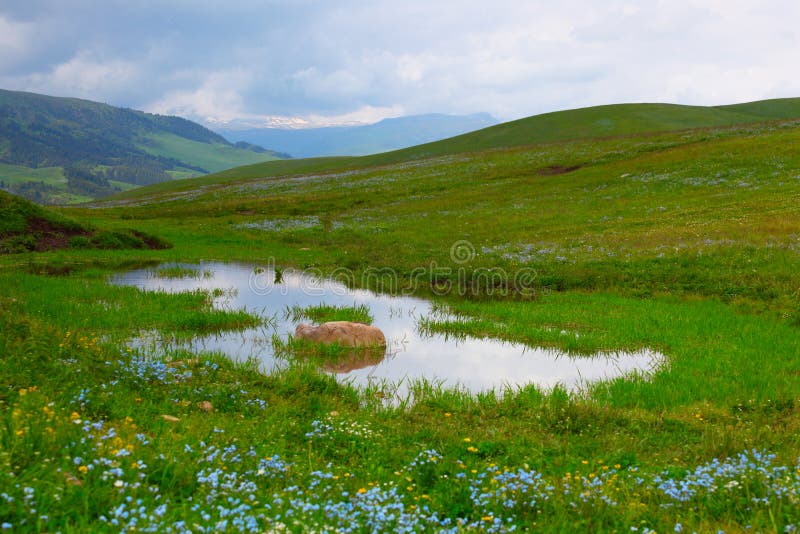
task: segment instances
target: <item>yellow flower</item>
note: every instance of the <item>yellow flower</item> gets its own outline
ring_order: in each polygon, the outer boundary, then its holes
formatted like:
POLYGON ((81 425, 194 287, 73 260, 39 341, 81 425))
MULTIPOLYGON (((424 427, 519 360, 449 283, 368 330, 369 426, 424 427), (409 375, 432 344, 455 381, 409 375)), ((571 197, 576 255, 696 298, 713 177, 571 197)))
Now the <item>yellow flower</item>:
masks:
POLYGON ((493 521, 493 516, 489 515, 481 517, 481 520, 487 522, 493 521))
POLYGON ((587 465, 589 462, 586 460, 582 460, 581 462, 583 465, 587 465))
POLYGON ((15 432, 15 434, 18 436, 20 436, 24 435, 25 431, 24 429, 20 429, 15 432))
POLYGON ((76 420, 80 418, 80 417, 79 413, 73 411, 70 416, 71 421, 72 420, 76 420))
POLYGON ((360 494, 362 494, 366 493, 367 490, 363 487, 358 490, 359 495, 360 494))
POLYGON ((452 414, 448 412, 447 412, 443 415, 446 417, 451 417, 452 414))
POLYGON ((474 453, 478 452, 478 449, 476 447, 472 446, 471 446, 467 448, 468 453, 469 452, 473 452, 474 453))
POLYGON ((78 471, 83 474, 87 473, 88 472, 88 468, 86 465, 82 465, 78 467, 78 471))
POLYGON ((472 441, 471 438, 468 437, 463 439, 464 442, 469 443, 472 441))

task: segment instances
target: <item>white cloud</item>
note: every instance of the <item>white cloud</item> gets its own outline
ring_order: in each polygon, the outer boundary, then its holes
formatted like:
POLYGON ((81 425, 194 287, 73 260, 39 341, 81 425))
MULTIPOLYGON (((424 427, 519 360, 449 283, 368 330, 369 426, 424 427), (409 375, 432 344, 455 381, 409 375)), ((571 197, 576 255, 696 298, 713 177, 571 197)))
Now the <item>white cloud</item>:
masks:
POLYGON ((68 96, 99 100, 109 99, 113 100, 114 96, 139 82, 140 71, 136 63, 114 59, 107 61, 103 61, 92 58, 90 54, 81 53, 65 62, 56 65, 46 72, 29 74, 13 81, 12 85, 19 89, 59 96, 68 96))
POLYGON ((800 80, 794 74, 800 46, 800 4, 793 0, 678 0, 538 1, 496 0, 490 5, 478 0, 409 0, 273 1, 231 0, 224 6, 208 1, 199 6, 185 0, 155 2, 76 3, 66 10, 61 0, 38 0, 15 19, 0 9, 0 83, 15 88, 81 96, 160 112, 218 121, 237 119, 304 125, 368 122, 402 113, 487 111, 505 120, 552 110, 616 102, 667 101, 691 104, 718 104, 780 96, 800 96, 800 80), (40 33, 51 56, 30 53, 40 33))
POLYGON ((154 101, 144 106, 145 111, 154 113, 178 115, 208 122, 219 121, 226 121, 244 117, 248 114, 238 89, 248 85, 251 78, 250 73, 240 69, 219 72, 205 73, 179 72, 174 74, 176 78, 186 80, 195 87, 191 89, 171 91, 154 101))
POLYGON ((387 106, 383 107, 364 106, 353 111, 347 113, 335 115, 323 115, 311 114, 303 117, 309 127, 335 126, 365 124, 374 123, 386 118, 397 117, 404 115, 406 110, 401 106, 387 106))
POLYGON ((26 55, 33 39, 35 28, 33 24, 12 21, 0 15, 0 71, 12 68, 21 63, 26 59, 26 55))

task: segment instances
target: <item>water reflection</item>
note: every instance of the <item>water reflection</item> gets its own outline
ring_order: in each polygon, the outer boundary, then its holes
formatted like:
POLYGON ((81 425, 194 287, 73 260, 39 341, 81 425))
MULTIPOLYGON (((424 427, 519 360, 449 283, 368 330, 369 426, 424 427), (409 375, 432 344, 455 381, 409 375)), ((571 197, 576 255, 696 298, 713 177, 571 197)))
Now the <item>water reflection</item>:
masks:
POLYGON ((352 359, 341 358, 322 366, 339 378, 362 386, 374 383, 407 384, 417 379, 465 388, 473 392, 532 384, 547 388, 560 384, 571 391, 593 381, 636 373, 652 373, 663 360, 663 355, 646 349, 630 353, 599 354, 594 357, 573 357, 559 351, 492 339, 456 338, 442 334, 422 334, 417 327, 418 318, 432 315, 431 302, 417 298, 380 295, 364 290, 351 290, 336 282, 316 279, 292 271, 255 270, 253 265, 221 263, 204 263, 190 266, 205 274, 196 277, 164 278, 156 276, 154 269, 140 269, 113 276, 112 283, 139 287, 144 290, 173 292, 222 289, 227 291, 215 298, 214 305, 218 307, 243 308, 270 319, 268 327, 198 336, 189 341, 178 342, 161 339, 155 342, 196 351, 218 351, 238 360, 257 359, 266 373, 286 363, 274 354, 272 339, 274 334, 284 341, 297 325, 285 311, 293 305, 303 307, 322 304, 341 306, 366 305, 374 317, 374 323, 387 337, 387 350, 369 353, 355 351, 352 359))

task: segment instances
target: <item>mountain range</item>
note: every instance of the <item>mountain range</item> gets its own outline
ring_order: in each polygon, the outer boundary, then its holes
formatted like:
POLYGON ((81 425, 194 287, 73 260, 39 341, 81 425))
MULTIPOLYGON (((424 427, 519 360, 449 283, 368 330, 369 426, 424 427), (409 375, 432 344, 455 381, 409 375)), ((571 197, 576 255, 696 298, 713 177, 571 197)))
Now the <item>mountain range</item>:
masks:
POLYGON ((248 143, 233 144, 221 136, 200 125, 179 117, 155 115, 80 99, 55 97, 23 92, 0 90, 0 187, 43 203, 66 202, 100 197, 137 186, 210 173, 242 165, 289 157, 248 143))
POLYGON ((647 135, 665 132, 752 124, 783 120, 800 119, 800 98, 785 98, 722 106, 695 106, 652 103, 615 104, 546 113, 500 124, 446 139, 389 152, 358 157, 333 157, 271 161, 223 171, 214 175, 184 182, 159 184, 123 197, 130 197, 150 191, 174 191, 191 189, 199 184, 215 184, 248 176, 261 177, 305 173, 319 173, 363 168, 494 149, 499 150, 540 144, 639 135, 647 135))
POLYGON ((374 124, 359 126, 292 129, 278 128, 232 129, 217 127, 216 131, 232 141, 242 141, 252 143, 290 154, 296 158, 327 156, 357 156, 379 153, 408 147, 451 137, 497 124, 497 120, 487 112, 467 115, 426 114, 385 119, 374 124))
POLYGON ((388 119, 369 126, 294 130, 266 129, 226 132, 237 144, 200 125, 178 117, 154 115, 83 100, 0 90, 0 188, 42 203, 63 203, 83 201, 132 190, 144 185, 158 184, 157 190, 185 189, 174 180, 215 173, 209 180, 227 179, 254 173, 263 176, 302 172, 314 172, 388 164, 451 154, 555 142, 763 122, 771 120, 800 118, 800 97, 721 106, 690 106, 671 104, 616 104, 548 113, 486 127, 495 120, 488 113, 460 117, 435 114, 388 119), (372 153, 364 156, 289 159, 293 156, 320 156, 324 154, 372 153), (431 137, 437 140, 395 150, 378 151, 399 144, 414 143, 431 137), (475 130, 453 136, 455 130, 475 130), (281 152, 260 148, 262 143, 281 152))

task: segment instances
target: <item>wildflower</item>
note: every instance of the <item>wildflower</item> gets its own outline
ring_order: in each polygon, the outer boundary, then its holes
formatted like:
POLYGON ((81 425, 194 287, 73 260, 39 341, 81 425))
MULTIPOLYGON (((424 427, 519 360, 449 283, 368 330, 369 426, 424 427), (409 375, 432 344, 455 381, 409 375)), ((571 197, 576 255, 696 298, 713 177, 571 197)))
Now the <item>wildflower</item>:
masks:
POLYGON ((83 474, 85 474, 88 472, 89 468, 85 465, 82 465, 78 467, 78 471, 83 474))
POLYGON ((464 442, 469 443, 472 441, 471 438, 468 437, 463 439, 464 442))
POLYGON ((366 493, 367 490, 363 487, 358 490, 359 495, 360 494, 362 494, 366 493))
POLYGON ((443 415, 446 417, 451 417, 452 414, 448 412, 447 412, 443 415))
POLYGON ((468 452, 477 453, 478 451, 477 447, 471 446, 467 448, 467 450, 468 452))

